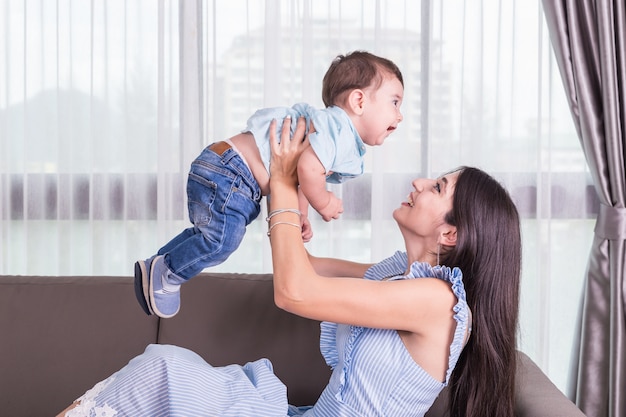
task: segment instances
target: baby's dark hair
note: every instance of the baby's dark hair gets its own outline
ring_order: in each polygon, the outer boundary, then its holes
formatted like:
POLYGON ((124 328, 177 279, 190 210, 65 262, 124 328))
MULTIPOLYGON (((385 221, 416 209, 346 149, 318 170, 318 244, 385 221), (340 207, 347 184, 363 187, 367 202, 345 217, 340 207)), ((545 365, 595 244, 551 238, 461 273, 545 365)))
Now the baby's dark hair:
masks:
POLYGON ((404 86, 401 72, 395 63, 388 59, 380 57, 365 51, 354 51, 345 55, 338 55, 332 62, 323 79, 322 94, 323 103, 327 107, 339 104, 344 93, 354 89, 361 89, 372 86, 378 88, 382 83, 384 75, 395 76, 400 82, 404 86))

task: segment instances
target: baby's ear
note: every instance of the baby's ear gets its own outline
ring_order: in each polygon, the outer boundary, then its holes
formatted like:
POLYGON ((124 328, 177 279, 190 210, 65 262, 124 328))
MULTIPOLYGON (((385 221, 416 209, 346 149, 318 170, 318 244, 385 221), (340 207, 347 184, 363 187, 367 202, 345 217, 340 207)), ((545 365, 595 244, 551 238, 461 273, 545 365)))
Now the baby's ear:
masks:
POLYGON ((364 109, 365 97, 365 93, 360 89, 354 89, 349 93, 347 100, 347 104, 352 112, 357 115, 362 115, 364 109))

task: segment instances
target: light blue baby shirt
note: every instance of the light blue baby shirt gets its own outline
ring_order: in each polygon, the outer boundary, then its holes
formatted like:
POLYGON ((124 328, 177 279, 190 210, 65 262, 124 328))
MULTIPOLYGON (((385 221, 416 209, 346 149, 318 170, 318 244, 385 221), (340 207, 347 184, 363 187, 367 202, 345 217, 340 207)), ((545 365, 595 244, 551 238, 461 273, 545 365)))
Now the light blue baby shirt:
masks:
POLYGON ((283 119, 289 115, 294 122, 290 128, 293 135, 296 125, 295 121, 302 115, 306 118, 308 127, 312 121, 316 132, 309 136, 311 146, 322 164, 327 174, 326 181, 330 183, 341 183, 362 174, 364 170, 363 165, 363 156, 366 151, 365 146, 349 117, 343 109, 333 106, 323 109, 317 109, 307 103, 299 103, 291 107, 278 107, 259 109, 247 120, 247 127, 242 131, 252 133, 260 152, 265 168, 269 171, 271 152, 269 137, 269 125, 274 118, 277 122, 277 133, 279 138, 283 119))

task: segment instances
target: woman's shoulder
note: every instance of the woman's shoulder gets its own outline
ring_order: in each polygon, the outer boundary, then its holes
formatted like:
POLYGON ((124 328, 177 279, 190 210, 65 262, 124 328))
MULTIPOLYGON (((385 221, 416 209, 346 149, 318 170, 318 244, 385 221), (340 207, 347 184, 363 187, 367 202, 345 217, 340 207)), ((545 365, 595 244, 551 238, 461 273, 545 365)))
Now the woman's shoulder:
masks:
POLYGON ((463 275, 461 269, 457 267, 450 268, 450 267, 443 265, 439 265, 433 266, 426 262, 414 262, 409 269, 409 273, 403 278, 434 278, 449 283, 453 293, 456 297, 465 301, 466 297, 465 288, 463 282, 463 275))
MULTIPOLYGON (((402 276, 395 277, 392 279, 415 279, 420 281, 429 286, 429 294, 437 298, 435 305, 439 302, 447 299, 451 302, 454 320, 463 327, 471 328, 471 313, 467 301, 462 272, 458 267, 451 268, 444 265, 439 265, 433 266, 424 262, 414 262, 409 269, 409 273, 402 276)), ((448 310, 447 303, 442 303, 438 306, 444 310, 448 310)))

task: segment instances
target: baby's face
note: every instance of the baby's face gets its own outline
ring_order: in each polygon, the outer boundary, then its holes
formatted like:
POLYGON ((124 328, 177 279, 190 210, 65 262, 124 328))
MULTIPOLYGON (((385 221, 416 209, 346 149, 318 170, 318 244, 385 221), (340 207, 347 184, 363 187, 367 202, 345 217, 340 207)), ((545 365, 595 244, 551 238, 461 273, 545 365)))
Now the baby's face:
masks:
POLYGON ((364 108, 362 114, 355 125, 364 143, 371 146, 375 146, 382 145, 387 137, 395 130, 403 118, 400 108, 403 98, 403 87, 401 82, 394 76, 385 76, 382 83, 378 89, 371 88, 364 90, 365 94, 364 108))

